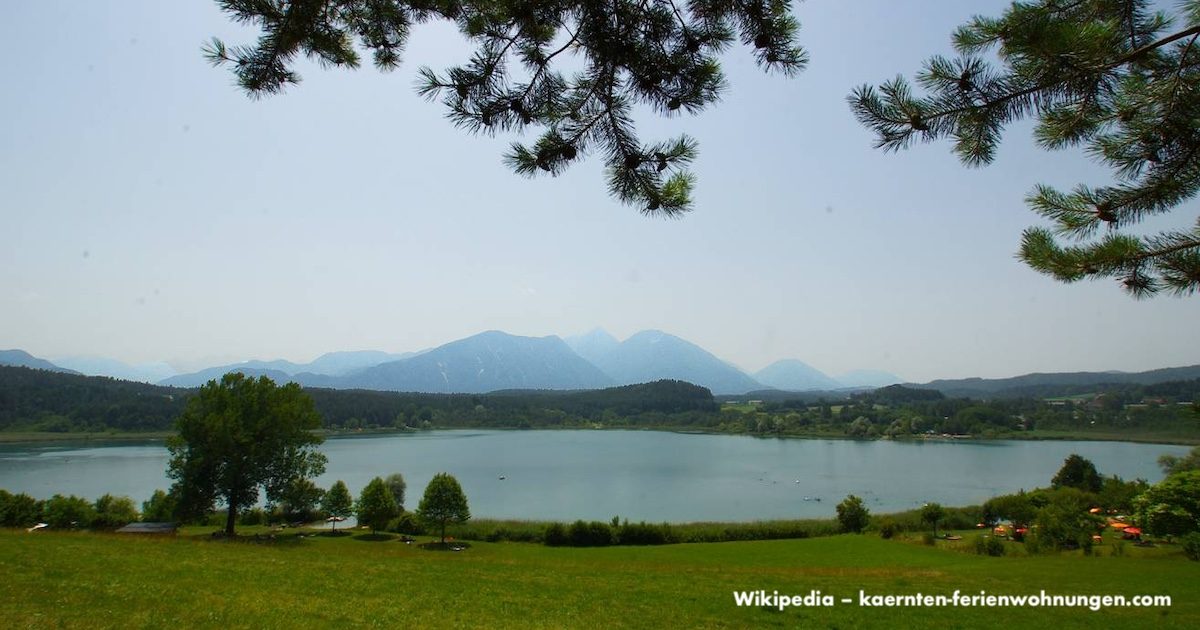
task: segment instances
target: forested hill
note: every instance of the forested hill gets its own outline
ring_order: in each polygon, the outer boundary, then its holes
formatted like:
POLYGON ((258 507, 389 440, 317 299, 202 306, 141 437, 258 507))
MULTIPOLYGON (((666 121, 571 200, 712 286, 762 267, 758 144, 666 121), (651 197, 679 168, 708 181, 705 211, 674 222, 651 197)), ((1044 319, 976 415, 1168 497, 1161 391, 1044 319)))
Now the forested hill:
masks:
POLYGON ((988 379, 977 378, 936 380, 923 384, 907 384, 908 387, 938 390, 948 397, 967 398, 1005 398, 1066 396, 1118 388, 1124 384, 1149 385, 1177 381, 1182 381, 1200 378, 1200 365, 1166 368, 1134 373, 1112 372, 1034 373, 1010 378, 988 379))
MULTIPOLYGON (((374 391, 306 388, 328 428, 455 426, 555 426, 622 417, 638 417, 680 424, 690 424, 696 415, 710 414, 718 409, 710 390, 685 382, 664 380, 652 383, 577 392, 545 391, 509 391, 490 394, 416 394, 374 391)), ((194 389, 173 388, 101 377, 91 377, 19 367, 0 367, 0 431, 160 431, 170 429, 194 389)))
POLYGON ((151 431, 168 429, 183 408, 186 390, 102 377, 94 377, 23 367, 0 366, 0 431, 10 430, 59 432, 78 431, 151 431))

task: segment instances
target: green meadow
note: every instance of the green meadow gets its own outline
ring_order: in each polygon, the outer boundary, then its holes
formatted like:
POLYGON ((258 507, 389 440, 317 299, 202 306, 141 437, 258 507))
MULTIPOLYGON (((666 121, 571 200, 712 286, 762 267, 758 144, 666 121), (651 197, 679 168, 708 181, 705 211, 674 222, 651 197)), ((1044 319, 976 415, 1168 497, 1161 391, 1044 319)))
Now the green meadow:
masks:
POLYGON ((797 540, 669 545, 654 547, 556 548, 534 544, 474 542, 463 552, 425 550, 390 536, 381 541, 357 532, 337 537, 314 535, 255 541, 249 527, 238 541, 211 539, 207 530, 189 529, 177 537, 143 537, 113 534, 0 531, 1 606, 6 627, 204 627, 273 628, 315 626, 560 628, 581 627, 1055 628, 1200 628, 1200 567, 1171 545, 1148 549, 1125 547, 1119 557, 1108 542, 1091 557, 1076 552, 1029 557, 1013 542, 1003 558, 970 554, 971 533, 963 542, 926 546, 911 538, 886 540, 870 535, 845 535, 797 540), (878 595, 975 593, 1033 595, 1044 589, 1052 595, 1170 595, 1171 607, 1090 609, 1084 608, 876 608, 857 605, 859 590, 878 595), (828 607, 775 609, 735 606, 733 591, 759 590, 804 595, 816 590, 856 602, 828 607))

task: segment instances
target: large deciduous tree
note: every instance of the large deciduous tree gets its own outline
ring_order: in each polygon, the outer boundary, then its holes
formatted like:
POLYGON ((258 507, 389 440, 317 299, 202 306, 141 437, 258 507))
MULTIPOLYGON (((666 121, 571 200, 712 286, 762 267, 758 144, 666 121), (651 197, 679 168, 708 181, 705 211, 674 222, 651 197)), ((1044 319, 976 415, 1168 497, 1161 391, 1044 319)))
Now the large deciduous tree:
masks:
POLYGON ((417 512, 425 522, 440 529, 441 543, 445 543, 445 532, 447 524, 451 522, 464 522, 470 519, 470 514, 466 496, 457 480, 452 476, 446 473, 438 473, 431 479, 419 504, 417 512))
POLYGON ((219 381, 209 381, 192 397, 176 423, 178 434, 169 441, 170 460, 167 473, 174 482, 172 494, 178 497, 180 514, 194 516, 210 511, 220 501, 227 509, 225 533, 234 535, 237 512, 256 503, 262 489, 270 502, 279 500, 285 489, 298 480, 318 475, 324 471, 326 457, 315 449, 323 439, 312 432, 322 424, 310 398, 294 382, 280 387, 267 377, 249 378, 239 373, 229 373, 219 381))
POLYGON ((1159 483, 1150 488, 1134 500, 1136 515, 1139 524, 1151 534, 1166 536, 1180 536, 1195 532, 1200 532, 1200 470, 1190 470, 1171 475, 1159 483))
POLYGON ((976 16, 952 36, 958 58, 931 57, 915 80, 926 93, 918 96, 902 76, 878 86, 861 86, 849 98, 857 119, 877 133, 877 147, 894 151, 920 141, 953 138, 955 152, 966 165, 977 166, 992 162, 1006 125, 1023 118, 1036 118, 1035 139, 1041 147, 1052 150, 1080 146, 1112 171, 1113 181, 1101 186, 1078 185, 1068 193, 1040 184, 1027 196, 1027 205, 1050 222, 1050 227, 1031 227, 1025 231, 1018 256, 1032 268, 1066 282, 1105 277, 1118 278, 1132 295, 1142 297, 1164 290, 1183 295, 1200 290, 1200 226, 1145 234, 1134 228, 1147 217, 1171 212, 1196 195, 1200 185, 1200 2, 1156 3, 1146 0, 1039 0, 1015 3, 999 18, 976 16), (1175 3, 1173 14, 1163 10, 1175 3))
POLYGON ((651 215, 674 216, 689 210, 693 177, 685 168, 696 156, 696 143, 686 136, 647 145, 637 138, 633 110, 640 105, 662 116, 699 112, 717 100, 726 85, 717 58, 736 41, 753 48, 758 66, 790 76, 804 67, 807 56, 794 41, 798 26, 786 0, 690 0, 607 0, 602 2, 415 0, 218 0, 220 7, 236 21, 255 25, 262 31, 256 45, 230 47, 216 38, 205 50, 212 63, 230 65, 241 87, 253 96, 272 95, 301 80, 293 67, 297 56, 308 56, 327 66, 357 68, 365 52, 382 71, 396 68, 413 25, 438 20, 451 21, 475 49, 467 63, 439 72, 422 67, 419 93, 442 101, 453 124, 476 133, 539 131, 540 137, 530 145, 515 144, 504 159, 520 175, 559 174, 587 153, 597 153, 606 161, 609 193, 651 215))

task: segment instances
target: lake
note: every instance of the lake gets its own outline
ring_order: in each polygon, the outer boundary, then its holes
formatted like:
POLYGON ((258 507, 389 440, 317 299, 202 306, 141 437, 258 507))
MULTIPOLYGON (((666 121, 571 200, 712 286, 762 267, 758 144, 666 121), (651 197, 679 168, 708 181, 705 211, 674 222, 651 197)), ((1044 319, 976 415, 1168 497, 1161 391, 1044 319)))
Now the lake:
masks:
MULTIPOLYGON (((706 520, 730 521, 834 516, 836 504, 849 493, 861 496, 873 512, 901 511, 933 500, 948 506, 976 504, 998 494, 1047 485, 1068 454, 1077 453, 1093 461, 1101 474, 1158 481, 1163 477, 1155 462, 1163 454, 1183 455, 1189 447, 1115 442, 1065 441, 869 441, 767 438, 644 431, 522 431, 458 430, 332 438, 321 446, 329 458, 328 472, 317 480, 323 488, 342 478, 355 496, 372 477, 400 472, 409 483, 405 508, 413 510, 432 475, 444 471, 456 476, 465 490, 474 517, 607 520, 616 515, 633 520, 684 522, 706 520)), ((168 454, 162 443, 85 443, 0 444, 0 488, 46 498, 55 493, 74 494, 94 499, 105 492, 133 497, 139 503, 169 484, 164 474, 168 454)))

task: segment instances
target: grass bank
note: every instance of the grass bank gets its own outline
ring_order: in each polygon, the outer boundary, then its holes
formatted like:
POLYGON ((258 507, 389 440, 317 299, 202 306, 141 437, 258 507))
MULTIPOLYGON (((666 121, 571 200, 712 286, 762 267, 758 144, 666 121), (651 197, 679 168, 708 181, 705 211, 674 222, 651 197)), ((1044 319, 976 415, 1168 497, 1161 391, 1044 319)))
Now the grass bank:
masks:
POLYGON ((657 547, 561 548, 515 543, 475 543, 464 552, 433 552, 392 540, 378 541, 362 536, 284 538, 268 543, 217 541, 205 535, 156 538, 84 533, 0 531, 0 569, 5 577, 0 599, 8 627, 296 627, 322 625, 397 627, 748 627, 1141 628, 1200 627, 1200 585, 1196 565, 1170 549, 1136 550, 1126 555, 977 556, 947 547, 852 534, 803 540, 680 545, 657 547), (1171 595, 1171 607, 1089 609, 1085 608, 876 608, 857 605, 859 590, 881 595, 974 593, 1035 594, 1043 589, 1052 594, 1171 595), (733 591, 759 590, 802 595, 817 590, 855 603, 813 608, 773 609, 735 606, 733 591))

